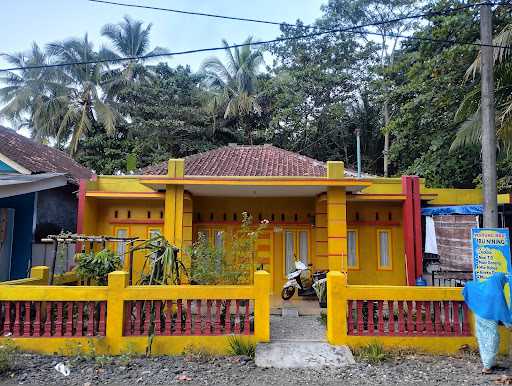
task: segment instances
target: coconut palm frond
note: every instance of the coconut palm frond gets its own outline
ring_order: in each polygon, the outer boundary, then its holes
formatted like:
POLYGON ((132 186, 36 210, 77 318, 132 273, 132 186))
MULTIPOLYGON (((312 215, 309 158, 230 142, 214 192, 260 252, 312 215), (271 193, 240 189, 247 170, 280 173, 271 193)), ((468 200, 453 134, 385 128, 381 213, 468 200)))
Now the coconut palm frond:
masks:
POLYGON ((480 103, 480 87, 474 87, 465 97, 456 112, 454 119, 457 121, 465 121, 469 117, 474 114, 475 111, 479 109, 480 103))
MULTIPOLYGON (((497 64, 503 63, 510 55, 512 52, 512 24, 507 24, 500 33, 493 38, 493 45, 498 46, 493 49, 494 63, 497 64)), ((466 81, 471 78, 474 79, 476 75, 480 70, 480 65, 481 55, 479 51, 476 58, 467 70, 465 76, 466 81)))
POLYGON ((108 105, 104 103, 97 97, 94 101, 94 108, 96 112, 97 116, 98 122, 102 124, 106 131, 109 135, 113 135, 116 131, 116 122, 118 121, 118 117, 114 109, 113 109, 108 105))
POLYGON ((475 113, 471 115, 468 119, 461 124, 454 140, 450 147, 450 151, 454 151, 461 148, 471 145, 476 145, 480 143, 481 135, 481 121, 480 108, 475 113))
MULTIPOLYGON (((208 89, 217 95, 216 105, 219 109, 223 109, 222 113, 225 119, 232 118, 241 118, 249 114, 254 113, 260 114, 262 110, 257 100, 256 89, 256 80, 261 66, 264 62, 261 49, 252 47, 252 37, 248 37, 244 42, 245 46, 231 48, 226 40, 221 41, 225 47, 226 63, 215 57, 208 58, 202 64, 200 68, 200 72, 203 76, 203 81, 208 89)), ((208 109, 213 108, 211 100, 208 104, 208 109)))

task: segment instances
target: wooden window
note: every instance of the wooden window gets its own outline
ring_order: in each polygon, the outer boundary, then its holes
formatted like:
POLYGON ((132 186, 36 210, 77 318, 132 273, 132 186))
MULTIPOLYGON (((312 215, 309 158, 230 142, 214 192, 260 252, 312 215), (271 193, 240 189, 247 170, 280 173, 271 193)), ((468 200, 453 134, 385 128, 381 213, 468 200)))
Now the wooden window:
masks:
POLYGON ((294 232, 290 231, 285 231, 285 235, 284 233, 285 239, 285 275, 290 272, 294 269, 295 253, 295 247, 294 232))
POLYGON ((162 234, 162 232, 161 228, 149 228, 148 231, 148 238, 150 239, 154 237, 162 234))
POLYGON ((358 243, 358 231, 354 229, 349 229, 347 232, 348 255, 348 268, 353 269, 359 269, 358 243))
POLYGON ((284 235, 284 246, 285 268, 285 275, 294 270, 295 268, 295 262, 297 259, 301 261, 306 265, 308 265, 309 255, 309 232, 306 230, 285 230, 284 235))
POLYGON ((210 228, 207 227, 203 228, 199 228, 197 231, 197 241, 201 237, 205 239, 209 244, 213 246, 220 251, 224 251, 225 245, 225 230, 217 228, 210 228))
MULTIPOLYGON (((148 235, 148 239, 152 239, 152 238, 162 234, 162 232, 161 228, 148 228, 148 232, 147 230, 148 235)), ((154 253, 151 255, 153 259, 156 259, 157 257, 156 253, 154 253)))
POLYGON ((377 238, 378 260, 378 269, 387 270, 391 270, 392 268, 391 238, 391 230, 378 229, 377 232, 377 238))
MULTIPOLYGON (((115 243, 115 249, 116 253, 120 258, 122 263, 124 263, 125 259, 125 255, 127 250, 127 242, 119 241, 115 243)), ((125 227, 120 227, 115 229, 115 237, 121 238, 125 238, 129 237, 129 229, 125 227)))
POLYGON ((217 269, 219 272, 222 267, 222 262, 221 257, 224 252, 225 248, 225 230, 216 228, 203 228, 199 228, 197 231, 197 239, 203 238, 209 245, 214 246, 219 253, 220 251, 219 258, 216 262, 217 269))

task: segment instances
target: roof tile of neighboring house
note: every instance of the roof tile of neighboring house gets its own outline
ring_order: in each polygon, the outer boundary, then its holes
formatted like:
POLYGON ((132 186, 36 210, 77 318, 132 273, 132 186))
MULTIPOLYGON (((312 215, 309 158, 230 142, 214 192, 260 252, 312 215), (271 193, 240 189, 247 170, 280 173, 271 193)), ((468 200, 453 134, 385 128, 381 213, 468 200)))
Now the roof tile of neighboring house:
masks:
POLYGON ((80 165, 66 153, 62 151, 37 143, 31 139, 18 134, 13 130, 0 125, 0 153, 29 171, 33 174, 49 172, 64 173, 67 175, 70 182, 77 183, 82 178, 90 178, 92 175, 92 171, 80 165))
MULTIPOLYGON (((185 175, 191 176, 302 176, 325 177, 327 172, 326 163, 270 145, 254 145, 249 146, 235 145, 229 145, 205 152, 185 157, 185 175)), ((141 174, 152 175, 165 175, 167 171, 167 161, 158 164, 149 166, 140 170, 141 174)), ((346 170, 345 174, 352 176, 352 171, 346 170)))

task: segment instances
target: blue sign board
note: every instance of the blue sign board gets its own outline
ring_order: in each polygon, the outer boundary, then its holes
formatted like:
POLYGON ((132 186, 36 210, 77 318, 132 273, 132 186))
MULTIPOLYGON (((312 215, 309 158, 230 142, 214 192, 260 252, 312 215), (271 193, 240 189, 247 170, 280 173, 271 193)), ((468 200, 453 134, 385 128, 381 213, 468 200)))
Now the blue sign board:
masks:
POLYGON ((512 273, 509 233, 509 229, 493 228, 473 228, 471 232, 472 238, 473 260, 473 272, 474 280, 478 281, 482 281, 497 272, 512 273))

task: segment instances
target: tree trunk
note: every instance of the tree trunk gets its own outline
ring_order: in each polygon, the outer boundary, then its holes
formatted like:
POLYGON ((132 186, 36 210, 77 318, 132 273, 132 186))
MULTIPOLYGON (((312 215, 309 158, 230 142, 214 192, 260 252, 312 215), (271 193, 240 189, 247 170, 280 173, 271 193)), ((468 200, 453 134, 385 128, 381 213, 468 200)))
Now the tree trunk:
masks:
MULTIPOLYGON (((384 135, 384 139, 383 162, 383 167, 384 177, 388 177, 389 176, 389 172, 388 168, 389 164, 389 155, 388 157, 390 141, 389 134, 387 131, 384 135)), ((385 128, 387 126, 390 120, 388 102, 387 98, 384 102, 383 110, 384 124, 385 128)))

